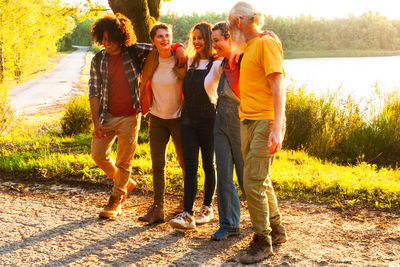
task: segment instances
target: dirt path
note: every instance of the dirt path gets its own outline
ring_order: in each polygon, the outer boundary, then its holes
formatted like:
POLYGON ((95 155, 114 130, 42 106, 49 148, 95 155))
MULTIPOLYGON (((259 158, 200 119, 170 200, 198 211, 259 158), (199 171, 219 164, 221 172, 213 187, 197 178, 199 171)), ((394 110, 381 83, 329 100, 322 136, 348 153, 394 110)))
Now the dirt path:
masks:
POLYGON ((75 85, 75 88, 80 78, 82 68, 84 65, 85 56, 89 47, 79 47, 77 46, 74 52, 63 57, 57 65, 51 72, 40 75, 34 79, 21 84, 13 88, 9 93, 12 107, 20 114, 36 114, 40 109, 52 106, 66 103, 71 97, 75 85))
MULTIPOLYGON (((137 220, 138 215, 143 214, 151 202, 151 196, 144 196, 138 193, 130 195, 126 203, 124 215, 115 221, 98 219, 97 214, 107 199, 109 188, 93 186, 86 188, 68 185, 35 184, 19 186, 14 183, 0 180, 0 266, 169 266, 239 266, 238 257, 249 242, 252 234, 245 202, 242 203, 242 234, 225 242, 211 241, 209 237, 217 227, 219 221, 215 218, 211 224, 198 227, 195 231, 183 233, 173 230, 167 223, 155 225, 145 225, 137 220)), ((275 255, 260 264, 275 266, 400 266, 400 219, 398 214, 362 210, 357 212, 338 212, 322 206, 288 201, 280 201, 280 205, 288 232, 289 240, 284 246, 275 248, 275 255)), ((167 196, 167 206, 171 212, 177 201, 177 196, 167 196)), ((216 214, 216 204, 214 210, 216 214)))

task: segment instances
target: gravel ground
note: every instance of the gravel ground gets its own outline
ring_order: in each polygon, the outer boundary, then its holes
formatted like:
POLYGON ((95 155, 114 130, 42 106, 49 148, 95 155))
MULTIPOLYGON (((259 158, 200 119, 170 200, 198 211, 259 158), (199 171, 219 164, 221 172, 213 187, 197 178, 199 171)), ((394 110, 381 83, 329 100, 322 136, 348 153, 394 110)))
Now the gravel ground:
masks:
MULTIPOLYGON (((236 266, 240 265, 238 258, 249 243, 252 233, 246 203, 242 201, 242 234, 227 241, 218 242, 210 240, 210 236, 218 227, 217 217, 209 224, 198 227, 193 231, 183 233, 175 231, 166 223, 155 225, 146 225, 137 220, 138 216, 144 214, 152 201, 151 196, 136 192, 130 195, 124 207, 124 214, 116 220, 103 220, 98 218, 98 213, 107 201, 110 187, 106 186, 86 186, 47 183, 31 184, 19 184, 0 179, 0 266, 236 266)), ((280 201, 280 206, 288 233, 288 242, 280 247, 274 247, 275 255, 262 262, 259 266, 400 266, 400 221, 399 214, 366 210, 350 211, 335 211, 324 206, 288 201, 280 201)), ((167 213, 170 219, 179 197, 170 195, 167 198, 167 213)), ((196 203, 197 208, 201 204, 199 198, 196 203)), ((213 210, 217 216, 216 204, 213 210)))

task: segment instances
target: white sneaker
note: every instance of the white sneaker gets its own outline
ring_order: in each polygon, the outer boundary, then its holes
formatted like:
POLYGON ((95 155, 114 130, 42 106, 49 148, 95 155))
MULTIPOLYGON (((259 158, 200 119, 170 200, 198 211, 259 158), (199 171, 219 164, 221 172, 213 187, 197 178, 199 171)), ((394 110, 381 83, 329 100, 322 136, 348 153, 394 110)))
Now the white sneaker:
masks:
POLYGON ((194 217, 187 212, 186 211, 181 213, 180 213, 173 218, 173 219, 169 221, 169 223, 173 228, 180 229, 195 229, 196 227, 195 221, 194 217))
POLYGON ((214 218, 213 211, 211 207, 204 205, 203 204, 200 210, 196 215, 195 220, 197 224, 203 224, 208 222, 212 219, 214 218))

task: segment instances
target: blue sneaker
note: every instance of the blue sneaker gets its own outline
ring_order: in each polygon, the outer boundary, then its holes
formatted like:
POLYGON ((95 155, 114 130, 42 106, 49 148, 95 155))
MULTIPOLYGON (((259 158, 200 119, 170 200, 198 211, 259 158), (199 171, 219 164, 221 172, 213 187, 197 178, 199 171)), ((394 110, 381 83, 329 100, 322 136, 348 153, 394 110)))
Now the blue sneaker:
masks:
POLYGON ((229 229, 219 228, 216 232, 211 235, 211 239, 213 240, 217 240, 218 241, 227 239, 229 237, 233 236, 237 236, 241 234, 240 228, 233 229, 229 229))

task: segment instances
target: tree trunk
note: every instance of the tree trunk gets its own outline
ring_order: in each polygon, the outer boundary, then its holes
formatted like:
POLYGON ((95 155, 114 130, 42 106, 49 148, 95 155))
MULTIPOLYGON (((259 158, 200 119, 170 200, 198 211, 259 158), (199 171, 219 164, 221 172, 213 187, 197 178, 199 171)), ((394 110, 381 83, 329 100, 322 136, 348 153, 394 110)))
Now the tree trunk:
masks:
POLYGON ((161 0, 147 0, 148 4, 150 15, 156 22, 159 21, 160 17, 160 14, 161 0))
POLYGON ((150 42, 149 32, 153 24, 157 22, 160 16, 160 12, 161 0, 108 0, 109 5, 115 14, 118 12, 123 14, 129 18, 132 21, 137 38, 138 42, 150 42))

